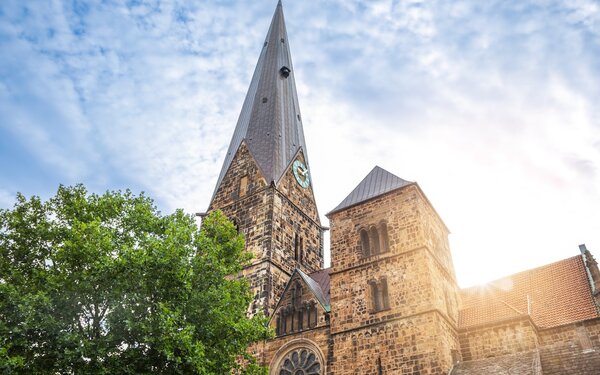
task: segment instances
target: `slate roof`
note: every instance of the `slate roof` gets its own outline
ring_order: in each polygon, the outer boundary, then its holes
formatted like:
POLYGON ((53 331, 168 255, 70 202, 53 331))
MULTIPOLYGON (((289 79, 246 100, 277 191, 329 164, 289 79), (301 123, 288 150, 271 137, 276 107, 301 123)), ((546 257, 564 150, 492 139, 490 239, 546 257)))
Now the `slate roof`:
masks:
POLYGON ((376 165, 373 169, 358 185, 337 207, 327 214, 327 216, 363 202, 408 185, 414 183, 398 177, 376 165))
POLYGON ((330 304, 330 274, 332 270, 331 268, 326 268, 312 273, 308 276, 312 279, 319 285, 322 291, 325 303, 328 305, 330 304))
POLYGON ((330 300, 329 277, 329 269, 318 271, 310 275, 316 275, 319 282, 299 269, 296 270, 309 287, 315 296, 327 312, 331 311, 330 310, 330 300))
POLYGON ((560 261, 512 275, 489 283, 483 286, 474 287, 461 290, 462 307, 459 316, 459 328, 466 328, 493 323, 530 313, 531 318, 538 327, 545 328, 553 327, 598 317, 599 315, 594 303, 587 273, 582 256, 574 256, 560 261))
POLYGON ((288 166, 301 148, 308 166, 308 159, 301 118, 288 39, 281 2, 279 0, 265 41, 227 153, 216 185, 215 194, 222 181, 242 141, 244 140, 268 183, 279 181, 288 166), (289 71, 281 71, 285 66, 289 71))

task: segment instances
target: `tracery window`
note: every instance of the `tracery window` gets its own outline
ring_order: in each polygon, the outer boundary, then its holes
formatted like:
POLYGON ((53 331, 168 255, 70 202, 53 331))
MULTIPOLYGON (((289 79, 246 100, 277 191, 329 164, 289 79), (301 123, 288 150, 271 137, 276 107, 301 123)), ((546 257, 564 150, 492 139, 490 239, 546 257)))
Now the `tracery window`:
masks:
POLYGON ((279 371, 279 375, 320 375, 322 366, 316 354, 307 348, 299 348, 288 353, 283 361, 279 371))

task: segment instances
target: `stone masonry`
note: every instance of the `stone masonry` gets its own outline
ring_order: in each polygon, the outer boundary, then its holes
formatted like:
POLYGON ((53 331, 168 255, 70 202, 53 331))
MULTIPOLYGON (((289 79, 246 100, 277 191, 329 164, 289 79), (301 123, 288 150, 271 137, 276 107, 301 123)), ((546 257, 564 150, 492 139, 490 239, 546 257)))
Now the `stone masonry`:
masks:
POLYGON ((251 350, 272 375, 370 374, 375 375, 501 375, 583 375, 600 374, 600 271, 591 253, 581 244, 581 255, 508 276, 479 287, 458 289, 448 239, 448 229, 418 185, 375 167, 340 204, 327 215, 331 228, 331 268, 323 269, 323 232, 314 195, 282 5, 279 1, 268 32, 221 171, 209 210, 222 210, 245 236, 247 249, 255 255, 252 263, 239 275, 248 278, 255 298, 247 314, 265 313, 276 335, 273 339, 255 343, 251 350))
POLYGON ((358 372, 366 374, 377 374, 380 368, 386 373, 419 374, 433 374, 442 373, 452 365, 452 352, 458 350, 456 282, 450 259, 446 228, 416 184, 411 185, 330 215, 332 264, 331 283, 331 332, 333 337, 334 353, 332 373, 347 374, 358 372), (368 257, 362 255, 359 231, 363 226, 386 221, 389 241, 389 251, 368 257), (386 277, 389 296, 389 308, 376 312, 371 305, 373 298, 369 296, 369 280, 386 277))

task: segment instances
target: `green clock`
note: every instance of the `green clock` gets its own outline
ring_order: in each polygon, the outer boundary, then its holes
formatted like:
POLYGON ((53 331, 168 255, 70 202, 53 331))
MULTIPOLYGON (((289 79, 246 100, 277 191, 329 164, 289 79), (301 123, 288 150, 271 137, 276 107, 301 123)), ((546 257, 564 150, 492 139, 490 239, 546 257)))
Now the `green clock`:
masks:
POLYGON ((295 160, 292 167, 293 172, 296 180, 301 187, 306 188, 310 185, 310 178, 309 174, 308 169, 300 160, 295 160))

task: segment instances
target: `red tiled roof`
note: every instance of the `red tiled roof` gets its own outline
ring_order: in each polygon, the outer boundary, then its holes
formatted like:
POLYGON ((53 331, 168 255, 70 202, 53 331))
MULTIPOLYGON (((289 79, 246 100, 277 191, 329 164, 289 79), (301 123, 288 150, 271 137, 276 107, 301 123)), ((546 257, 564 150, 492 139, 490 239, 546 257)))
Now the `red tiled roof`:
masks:
POLYGON ((323 269, 314 272, 309 275, 309 277, 316 281, 319 285, 323 293, 323 296, 327 305, 330 303, 330 273, 332 270, 331 268, 327 268, 323 269))
POLYGON ((586 269, 581 256, 576 256, 537 268, 518 273, 489 283, 483 286, 474 287, 461 290, 462 307, 459 315, 459 327, 464 328, 487 324, 529 314, 536 325, 543 328, 557 326, 588 319, 594 318, 599 316, 593 300, 586 269))

